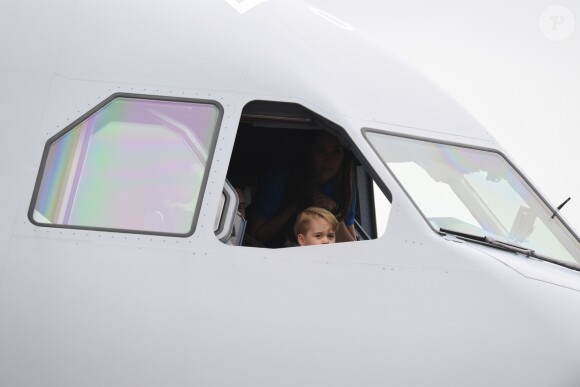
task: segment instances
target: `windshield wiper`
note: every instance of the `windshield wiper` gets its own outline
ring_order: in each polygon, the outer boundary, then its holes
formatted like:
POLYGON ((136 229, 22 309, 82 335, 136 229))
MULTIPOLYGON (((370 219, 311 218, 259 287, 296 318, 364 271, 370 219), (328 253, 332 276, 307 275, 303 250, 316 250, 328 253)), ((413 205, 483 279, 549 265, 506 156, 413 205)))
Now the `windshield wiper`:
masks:
POLYGON ((548 257, 544 255, 537 253, 533 250, 524 248, 524 247, 504 242, 498 241, 493 238, 486 236, 482 236, 440 228, 442 233, 455 235, 458 239, 482 244, 500 249, 511 252, 524 254, 529 257, 533 257, 542 260, 569 268, 575 270, 580 271, 580 266, 548 257))
POLYGON ((524 248, 520 246, 498 241, 493 238, 486 236, 482 236, 466 233, 456 231, 442 228, 440 228, 440 231, 447 234, 452 234, 458 237, 459 239, 477 242, 499 248, 507 251, 519 253, 523 254, 527 256, 531 256, 543 259, 544 257, 536 253, 533 250, 524 248))

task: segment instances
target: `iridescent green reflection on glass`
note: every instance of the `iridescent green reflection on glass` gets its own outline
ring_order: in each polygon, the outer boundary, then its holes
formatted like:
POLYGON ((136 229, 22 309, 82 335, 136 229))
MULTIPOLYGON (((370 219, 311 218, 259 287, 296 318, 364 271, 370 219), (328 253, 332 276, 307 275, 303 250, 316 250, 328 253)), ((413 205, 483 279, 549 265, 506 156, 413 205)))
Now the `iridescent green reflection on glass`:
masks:
POLYGON ((576 265, 580 264, 580 245, 577 239, 562 223, 522 177, 500 154, 495 152, 396 136, 375 132, 366 132, 367 138, 382 160, 393 173, 419 209, 434 228, 491 237, 497 240, 518 245, 555 259, 576 265))
POLYGON ((39 223, 178 234, 187 234, 191 230, 211 146, 219 116, 218 107, 208 104, 118 97, 50 144, 34 209, 33 219, 39 223))

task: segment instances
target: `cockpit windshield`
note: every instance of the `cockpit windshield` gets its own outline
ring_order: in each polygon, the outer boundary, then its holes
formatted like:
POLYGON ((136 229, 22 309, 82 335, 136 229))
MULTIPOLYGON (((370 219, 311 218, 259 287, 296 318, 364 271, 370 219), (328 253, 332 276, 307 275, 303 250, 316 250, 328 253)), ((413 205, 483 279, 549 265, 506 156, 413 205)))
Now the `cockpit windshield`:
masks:
POLYGON ((484 237, 520 246, 551 258, 568 266, 580 266, 580 244, 578 240, 523 178, 502 155, 497 152, 390 135, 369 130, 366 134, 368 140, 382 160, 399 181, 424 216, 436 230, 447 230, 484 237))

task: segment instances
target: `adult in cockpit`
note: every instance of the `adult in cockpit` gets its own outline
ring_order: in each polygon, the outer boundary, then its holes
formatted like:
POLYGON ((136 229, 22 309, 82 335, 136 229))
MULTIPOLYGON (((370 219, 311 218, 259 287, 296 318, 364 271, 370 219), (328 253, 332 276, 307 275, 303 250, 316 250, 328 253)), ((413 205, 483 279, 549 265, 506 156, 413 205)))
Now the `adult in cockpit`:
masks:
POLYGON ((305 154, 295 167, 278 169, 270 172, 259 189, 249 219, 249 233, 263 245, 270 247, 290 246, 296 243, 292 229, 296 215, 309 206, 321 207, 333 213, 340 223, 336 235, 336 242, 354 241, 355 237, 354 220, 355 222, 356 192, 354 182, 354 170, 352 154, 343 147, 338 138, 324 131, 316 131, 308 140, 305 154))

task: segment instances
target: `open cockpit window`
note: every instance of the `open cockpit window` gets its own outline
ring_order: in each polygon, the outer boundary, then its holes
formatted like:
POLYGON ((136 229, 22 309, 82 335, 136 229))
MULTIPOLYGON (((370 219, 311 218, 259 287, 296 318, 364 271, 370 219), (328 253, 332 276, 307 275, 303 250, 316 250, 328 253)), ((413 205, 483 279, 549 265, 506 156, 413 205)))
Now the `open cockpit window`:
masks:
POLYGON ((29 215, 32 222, 38 225, 47 226, 133 232, 185 236, 193 233, 203 187, 205 183, 222 113, 219 105, 211 102, 117 94, 112 96, 48 141, 46 145, 29 215))
MULTIPOLYGON (((226 179, 234 186, 239 207, 235 217, 244 219, 245 230, 240 242, 245 246, 278 248, 300 245, 295 228, 297 216, 308 207, 318 207, 330 212, 340 225, 336 233, 336 241, 375 239, 384 232, 385 222, 377 218, 375 208, 376 197, 384 197, 383 191, 374 184, 369 171, 361 162, 360 156, 343 129, 321 116, 297 104, 261 101, 255 101, 246 105, 243 111, 226 179)), ((383 218, 388 217, 389 206, 382 206, 383 218)), ((234 225, 233 234, 240 238, 240 233, 234 225)), ((390 202, 383 198, 384 203, 390 202)))

